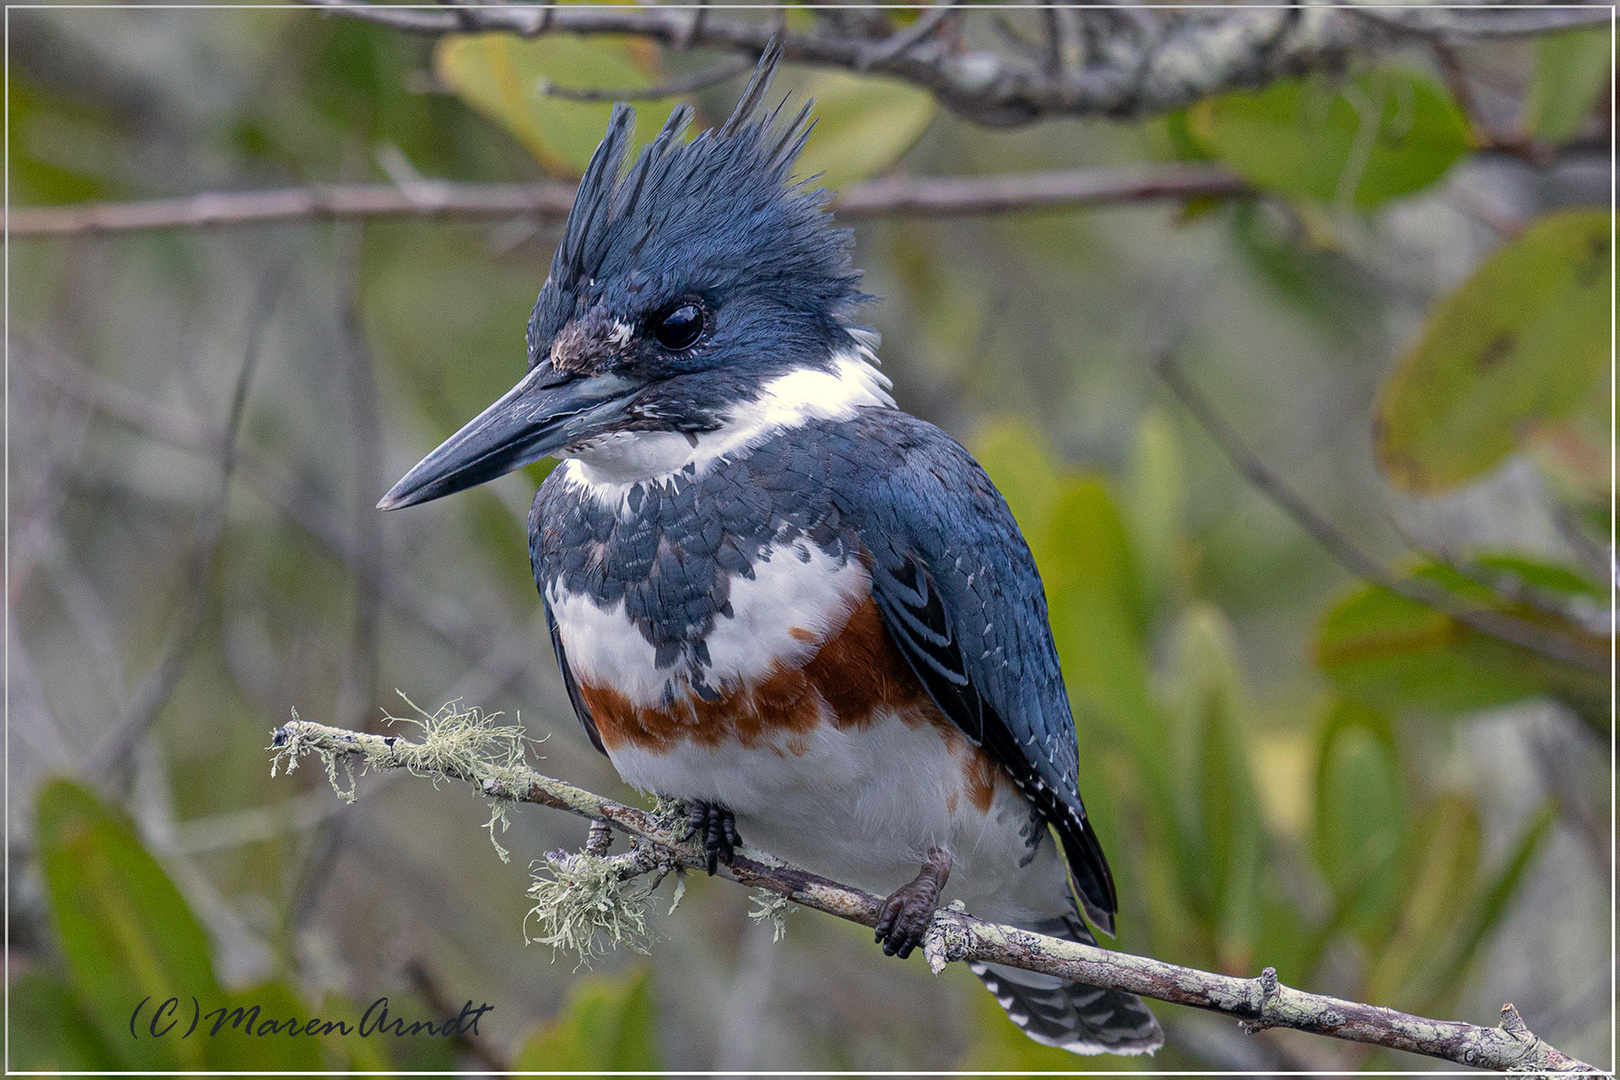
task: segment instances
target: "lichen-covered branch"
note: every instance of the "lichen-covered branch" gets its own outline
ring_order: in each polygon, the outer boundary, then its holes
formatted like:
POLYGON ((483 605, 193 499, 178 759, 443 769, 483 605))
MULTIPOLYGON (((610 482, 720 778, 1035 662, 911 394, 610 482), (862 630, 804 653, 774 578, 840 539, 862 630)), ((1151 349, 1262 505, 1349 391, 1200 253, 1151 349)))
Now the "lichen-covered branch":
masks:
POLYGON ((313 6, 421 35, 500 31, 529 36, 551 33, 636 35, 678 48, 703 47, 759 55, 773 34, 781 34, 786 61, 889 75, 930 90, 948 109, 987 126, 1014 126, 1056 116, 1134 119, 1161 114, 1230 89, 1263 85, 1277 78, 1343 67, 1352 56, 1374 53, 1413 33, 1454 37, 1529 33, 1608 21, 1608 8, 1527 11, 1514 9, 1469 11, 1466 18, 1408 20, 1368 17, 1354 4, 1187 9, 1160 9, 1131 5, 1060 8, 1052 50, 989 49, 962 28, 967 19, 987 16, 939 4, 906 30, 889 31, 886 17, 856 19, 835 5, 821 9, 815 29, 785 33, 777 21, 709 10, 640 5, 480 4, 430 9, 386 6, 359 0, 305 0, 313 6))
MULTIPOLYGON (((924 942, 924 954, 936 974, 951 960, 998 963, 1231 1015, 1249 1031, 1282 1027, 1426 1055, 1484 1069, 1601 1075, 1600 1071, 1557 1050, 1530 1032, 1511 1004, 1503 1006, 1501 1023, 1495 1028, 1421 1018, 1391 1009, 1316 995, 1281 985, 1272 968, 1249 980, 1061 940, 977 919, 955 905, 938 912, 924 942)), ((599 829, 585 852, 550 860, 564 874, 617 882, 636 875, 705 868, 708 860, 698 841, 679 841, 680 813, 636 809, 539 773, 525 765, 515 729, 494 726, 492 718, 448 708, 425 720, 421 741, 347 730, 295 719, 272 734, 275 762, 292 770, 304 754, 317 753, 336 787, 339 768, 403 769, 436 779, 444 777, 470 782, 497 801, 496 821, 505 802, 527 802, 553 807, 614 828, 631 838, 631 852, 609 857, 599 829), (566 859, 596 860, 577 868, 566 859)), ((718 872, 726 878, 779 895, 797 904, 873 927, 882 898, 818 876, 746 846, 718 872)), ((613 901, 598 902, 602 920, 623 920, 627 913, 613 901)), ((542 907, 576 882, 551 883, 543 892, 542 907)), ((555 912, 539 911, 564 936, 579 931, 577 920, 555 926, 555 912)))

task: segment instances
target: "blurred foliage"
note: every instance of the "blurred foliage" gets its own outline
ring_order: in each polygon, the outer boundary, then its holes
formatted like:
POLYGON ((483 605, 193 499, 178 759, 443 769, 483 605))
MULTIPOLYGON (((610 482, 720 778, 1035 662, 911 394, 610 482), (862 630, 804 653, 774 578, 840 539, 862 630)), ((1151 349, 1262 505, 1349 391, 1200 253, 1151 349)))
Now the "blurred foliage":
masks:
POLYGON ((587 974, 576 979, 564 1009, 552 1022, 528 1038, 512 1063, 514 1070, 580 1071, 585 1073, 658 1071, 662 1066, 656 1045, 656 1011, 651 993, 652 969, 644 967, 615 978, 587 974))
MULTIPOLYGON (((1050 452, 1012 420, 989 425, 973 446, 1005 494, 1041 565, 1082 746, 1082 790, 1113 863, 1127 909, 1117 947, 1207 969, 1250 975, 1261 964, 1276 966, 1285 982, 1312 986, 1330 949, 1353 944, 1366 963, 1352 997, 1418 1010, 1442 1007, 1480 953, 1483 925, 1497 922, 1547 834, 1549 810, 1543 806, 1499 867, 1481 862, 1477 801, 1457 791, 1433 792, 1401 766, 1407 756, 1393 716, 1412 709, 1454 713, 1563 690, 1563 680, 1583 681, 1606 702, 1602 689, 1562 666, 1461 626, 1442 614, 1377 587, 1363 586, 1324 614, 1317 661, 1347 696, 1324 709, 1317 742, 1312 820, 1308 834, 1289 836, 1267 825, 1253 776, 1267 733, 1257 713, 1227 621, 1208 601, 1187 598, 1181 455, 1173 428, 1153 412, 1143 418, 1127 491, 1116 497, 1108 479, 1058 468, 1050 452), (1277 892, 1276 882, 1299 876, 1306 853, 1331 895, 1324 915, 1277 892), (1152 603, 1147 581, 1162 583, 1152 603)), ((981 1040, 958 1067, 976 1071, 1061 1068, 1061 1055, 1017 1038, 992 1006, 985 1007, 981 1040)), ((1592 596, 1595 588, 1567 570, 1519 558, 1482 558, 1481 563, 1546 591, 1592 596)), ((1417 573, 1473 600, 1496 595, 1447 568, 1430 565, 1417 573)), ((1571 695, 1584 709, 1594 698, 1571 695)))
MULTIPOLYGON (((1443 714, 1484 708, 1542 694, 1560 697, 1599 725, 1607 726, 1608 680, 1601 672, 1585 670, 1484 633, 1444 613, 1379 586, 1359 585, 1322 616, 1316 647, 1317 663, 1349 696, 1377 706, 1422 708, 1443 714)), ((1483 582, 1507 577, 1566 604, 1581 597, 1596 611, 1606 598, 1599 588, 1569 569, 1515 556, 1478 557, 1479 571, 1470 576, 1450 566, 1431 562, 1416 567, 1410 577, 1439 586, 1463 607, 1513 616, 1532 630, 1552 631, 1582 648, 1599 664, 1607 653, 1607 640, 1556 611, 1508 600, 1483 582)))
POLYGON ((1466 283, 1437 305, 1421 337, 1387 380, 1377 414, 1376 436, 1380 463, 1392 482, 1409 490, 1432 492, 1456 486, 1480 475, 1583 401, 1611 356, 1611 335, 1604 322, 1613 299, 1611 256, 1612 215, 1602 211, 1574 210, 1546 215, 1484 262, 1466 283))
POLYGON ((41 204, 66 203, 120 195, 115 171, 104 158, 107 146, 121 143, 117 113, 111 109, 72 100, 21 77, 8 80, 7 140, 11 164, 10 183, 19 201, 41 204))
MULTIPOLYGON (((1354 450, 1413 501, 1482 492, 1527 461, 1548 506, 1594 536, 1608 529, 1609 483, 1608 212, 1557 209, 1502 242, 1433 241, 1473 273, 1444 295, 1401 293, 1366 237, 1403 224, 1473 162, 1473 127, 1441 80, 1394 63, 1223 96, 1141 126, 1050 126, 1020 140, 963 128, 922 92, 894 81, 823 70, 803 79, 818 116, 799 170, 832 187, 894 171, 1006 171, 1168 156, 1223 162, 1267 195, 1185 206, 1164 240, 1131 216, 1116 231, 1085 214, 1051 214, 1003 224, 884 223, 862 233, 862 257, 891 300, 876 313, 903 403, 975 435, 968 442, 1007 498, 1041 570, 1081 747, 1081 787, 1120 884, 1120 948, 1244 976, 1271 964, 1287 983, 1422 1012, 1456 1006, 1548 847, 1565 804, 1548 798, 1504 827, 1497 793, 1441 769, 1461 720, 1483 709, 1555 700, 1606 730, 1608 681, 1376 585, 1350 583, 1142 383, 1139 340, 1103 333, 1139 309, 1153 329, 1180 318, 1133 274, 1163 276, 1199 244, 1230 256, 1221 313, 1199 312, 1195 353, 1257 402, 1243 423, 1267 436, 1339 425, 1351 400, 1350 437, 1277 440, 1306 457, 1354 450), (1418 321, 1424 325, 1376 388, 1393 348, 1380 328, 1418 321), (1291 352, 1301 340, 1327 360, 1309 371, 1291 352), (1172 256, 1131 261, 1155 243, 1172 256)), ((130 1039, 132 1004, 180 994, 284 1016, 358 1017, 382 976, 347 982, 289 944, 319 843, 301 844, 257 754, 267 716, 365 711, 390 679, 504 692, 569 719, 537 678, 522 488, 489 486, 412 519, 428 524, 381 551, 405 561, 385 594, 410 614, 389 622, 369 677, 348 660, 369 639, 356 553, 330 538, 378 496, 333 465, 380 453, 389 467, 446 436, 523 374, 523 325, 555 237, 516 221, 489 232, 410 222, 367 224, 352 276, 360 340, 338 328, 325 276, 299 302, 282 356, 311 360, 255 394, 250 449, 292 461, 233 508, 218 585, 221 609, 159 725, 177 817, 248 837, 183 854, 74 781, 40 781, 33 841, 50 942, 12 971, 13 1069, 447 1069, 466 1059, 443 1039, 130 1039), (220 880, 278 948, 253 978, 227 978, 215 920, 187 881, 220 880), (381 372, 382 428, 409 448, 365 446, 343 372, 367 349, 381 372), (288 476, 306 483, 302 501, 275 494, 288 476), (275 813, 256 833, 235 814, 275 813)), ((426 42, 348 20, 253 12, 255 51, 227 108, 168 137, 243 185, 370 175, 368 162, 472 181, 578 175, 599 138, 611 105, 570 101, 546 89, 647 88, 693 64, 681 52, 625 39, 475 35, 426 42)), ((167 297, 230 279, 230 256, 168 236, 115 249, 17 250, 20 317, 161 403, 207 408, 234 367, 240 315, 167 297), (189 334, 215 343, 186 370, 189 334)), ((113 681, 122 652, 143 671, 175 606, 169 594, 117 592, 183 563, 196 506, 172 457, 145 457, 120 428, 62 495, 67 551, 110 579, 105 643, 65 573, 47 590, 20 585, 19 631, 62 685, 113 681)), ((645 1072, 698 1055, 682 1017, 748 1005, 751 991, 720 993, 707 955, 735 931, 699 922, 726 902, 700 883, 680 913, 703 945, 679 952, 681 995, 657 1001, 651 967, 540 984, 527 954, 513 983, 553 1016, 503 1033, 515 1068, 645 1072)), ((143 146, 134 100, 86 88, 38 58, 15 65, 10 84, 11 196, 19 205, 154 193, 201 182, 143 146)), ((1397 574, 1600 655, 1610 646, 1590 621, 1610 595, 1568 551, 1463 537, 1459 544, 1394 561, 1397 574)), ((438 948, 467 954, 519 925, 522 894, 444 854, 487 847, 436 800, 409 821, 325 918, 341 928, 413 902, 442 916, 442 895, 371 880, 390 859, 422 859, 489 908, 458 913, 438 948)), ((1544 36, 1523 59, 1520 128, 1542 144, 1568 143, 1585 131, 1609 70, 1606 32, 1544 36)), ((968 1028, 939 1026, 973 1071, 1073 1069, 1077 1059, 1027 1040, 975 989, 968 1028)), ((904 1010, 844 971, 825 984, 801 969, 800 1013, 827 987, 851 1028, 904 1010)), ((1341 519, 1385 514, 1381 487, 1336 504, 1341 519)), ((1207 1067, 1173 1027, 1160 1067, 1207 1067)), ((725 116, 739 83, 689 97, 705 117, 725 116)), ((865 1064, 841 1029, 821 1035, 839 1064, 865 1064)), ((656 131, 672 100, 640 105, 636 139, 656 131)), ((558 772, 604 768, 557 740, 558 772)), ((1106 1058, 1077 1064, 1132 1071, 1150 1062, 1106 1058)), ((812 29, 816 14, 793 9, 788 24, 812 29)))
MULTIPOLYGON (((38 830, 56 929, 69 977, 31 970, 13 980, 11 1068, 26 1070, 324 1070, 451 1069, 454 1061, 445 1035, 409 1031, 418 1020, 437 1027, 447 1016, 403 994, 387 998, 387 1026, 361 1029, 368 1006, 330 995, 313 1010, 300 993, 278 980, 227 990, 216 981, 207 937, 178 889, 118 814, 83 786, 57 779, 39 793, 38 830), (392 1020, 403 1016, 405 1035, 392 1030, 392 1020), (350 1031, 323 1026, 336 1020, 348 1023, 350 1031)), ((577 980, 564 1013, 529 1036, 513 1065, 516 1069, 651 1072, 659 1069, 649 968, 615 979, 592 975, 577 980)))
POLYGON ((1591 116, 1595 97, 1611 80, 1613 45, 1611 33, 1601 28, 1542 35, 1535 41, 1535 62, 1532 80, 1523 108, 1521 127, 1535 137, 1550 143, 1566 142, 1580 133, 1591 116))
POLYGON ((207 937, 180 892, 124 821, 89 790, 63 779, 43 787, 38 802, 38 835, 57 936, 69 972, 66 983, 39 972, 12 992, 25 992, 24 1014, 39 1013, 42 1026, 13 1048, 12 1067, 140 1069, 323 1069, 329 1062, 322 1050, 337 1041, 318 1034, 307 1038, 248 1036, 252 1021, 226 1025, 212 1036, 209 1010, 260 1009, 254 1016, 279 1023, 312 1017, 293 990, 274 982, 224 992, 215 978, 207 937))
POLYGON ((1288 196, 1368 209, 1394 197, 1417 191, 1435 182, 1471 147, 1470 125, 1444 87, 1431 79, 1397 68, 1383 68, 1340 84, 1321 79, 1278 82, 1256 92, 1240 92, 1206 100, 1189 109, 1189 130, 1209 148, 1210 154, 1262 188, 1288 196))
MULTIPOLYGON (((502 34, 475 34, 441 38, 434 50, 434 71, 464 100, 504 125, 552 174, 572 178, 582 174, 604 131, 613 103, 586 103, 559 98, 548 91, 552 84, 577 91, 610 88, 640 89, 651 85, 658 73, 656 48, 638 39, 590 39, 561 35, 525 40, 502 34)), ((637 114, 634 144, 648 142, 662 125, 665 110, 645 107, 637 114)))
POLYGON ((818 184, 831 189, 881 173, 898 161, 920 138, 934 117, 936 106, 932 94, 897 80, 865 77, 828 70, 817 74, 803 89, 804 101, 813 103, 814 126, 805 149, 798 162, 797 173, 806 176, 821 174, 818 184))

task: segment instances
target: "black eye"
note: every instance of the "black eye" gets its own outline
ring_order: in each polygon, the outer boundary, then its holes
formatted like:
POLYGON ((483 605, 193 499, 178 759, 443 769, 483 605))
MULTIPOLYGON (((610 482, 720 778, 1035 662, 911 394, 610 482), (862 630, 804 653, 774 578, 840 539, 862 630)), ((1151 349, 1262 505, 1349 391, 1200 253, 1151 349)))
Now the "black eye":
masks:
POLYGON ((666 309, 654 318, 653 334, 660 345, 672 351, 681 351, 691 347, 703 333, 704 321, 702 308, 693 301, 680 301, 666 309))

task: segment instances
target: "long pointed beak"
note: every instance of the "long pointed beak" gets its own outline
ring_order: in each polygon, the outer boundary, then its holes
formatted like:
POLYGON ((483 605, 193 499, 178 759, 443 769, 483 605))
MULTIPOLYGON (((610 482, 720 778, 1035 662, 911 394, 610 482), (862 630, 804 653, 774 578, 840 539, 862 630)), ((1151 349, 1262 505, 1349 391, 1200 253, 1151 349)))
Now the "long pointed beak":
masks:
POLYGON ((613 428, 613 421, 623 417, 634 384, 616 375, 585 377, 559 373, 547 362, 531 370, 520 382, 412 468, 377 504, 379 509, 392 510, 436 499, 496 478, 549 455, 572 442, 613 428))

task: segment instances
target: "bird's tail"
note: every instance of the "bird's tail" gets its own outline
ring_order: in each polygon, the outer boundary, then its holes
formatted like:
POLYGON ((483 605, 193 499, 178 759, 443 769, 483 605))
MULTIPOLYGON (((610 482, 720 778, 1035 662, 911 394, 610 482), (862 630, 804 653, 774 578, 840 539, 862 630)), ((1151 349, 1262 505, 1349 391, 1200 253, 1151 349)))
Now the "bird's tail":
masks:
MULTIPOLYGON (((1064 981, 1056 977, 998 965, 971 962, 970 969, 979 976, 1016 1025, 1035 1041, 1079 1054, 1092 1055, 1103 1053, 1135 1055, 1155 1052, 1165 1040, 1158 1022, 1139 997, 1120 991, 1064 981)), ((1033 923, 1026 929, 1078 943, 1095 944, 1094 938, 1077 912, 1033 923)))

